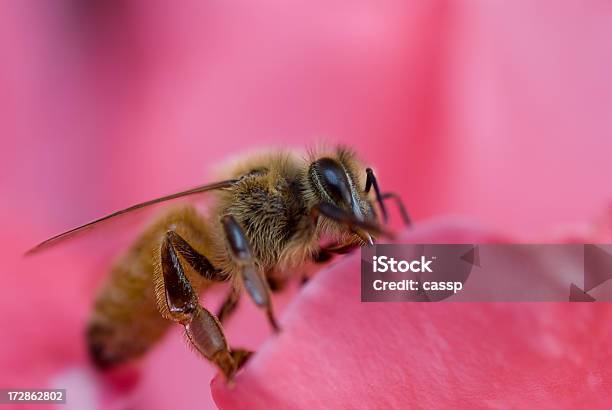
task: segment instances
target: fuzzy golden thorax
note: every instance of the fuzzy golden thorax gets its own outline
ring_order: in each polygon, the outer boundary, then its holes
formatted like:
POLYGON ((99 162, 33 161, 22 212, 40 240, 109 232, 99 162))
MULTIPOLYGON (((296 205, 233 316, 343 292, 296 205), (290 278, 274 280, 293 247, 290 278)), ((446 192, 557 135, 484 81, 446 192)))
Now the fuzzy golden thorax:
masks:
MULTIPOLYGON (((314 152, 305 157, 286 152, 276 152, 255 156, 238 162, 225 176, 240 179, 233 187, 218 192, 218 201, 213 207, 209 222, 216 228, 218 244, 224 244, 219 216, 230 214, 241 224, 250 243, 257 264, 263 271, 280 270, 298 266, 310 259, 319 249, 322 237, 340 244, 363 244, 363 240, 343 226, 325 217, 319 217, 314 224, 311 212, 312 207, 321 202, 329 202, 364 219, 374 219, 371 203, 363 191, 364 185, 365 168, 353 152, 345 148, 314 152)), ((233 266, 226 246, 220 246, 215 258, 224 270, 233 271, 237 268, 233 266)))

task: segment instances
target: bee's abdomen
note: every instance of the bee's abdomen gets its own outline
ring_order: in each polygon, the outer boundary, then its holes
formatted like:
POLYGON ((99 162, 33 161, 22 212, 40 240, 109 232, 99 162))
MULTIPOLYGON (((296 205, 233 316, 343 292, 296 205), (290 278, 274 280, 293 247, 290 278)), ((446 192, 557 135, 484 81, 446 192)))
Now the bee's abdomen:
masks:
MULTIPOLYGON (((166 331, 170 323, 159 314, 156 305, 153 283, 153 264, 142 264, 137 261, 131 263, 120 263, 114 268, 108 281, 102 289, 95 302, 93 313, 87 326, 86 335, 89 351, 94 362, 101 367, 108 367, 141 356, 156 342, 161 338, 166 331)), ((126 262, 131 255, 127 255, 122 262, 126 262)))
MULTIPOLYGON (((115 265, 105 283, 97 295, 86 332, 87 344, 93 361, 100 367, 108 367, 143 355, 165 334, 172 322, 164 318, 160 311, 160 302, 156 297, 155 278, 159 270, 160 250, 162 239, 168 230, 173 230, 195 245, 204 241, 202 235, 207 237, 205 226, 193 207, 186 206, 174 209, 158 220, 138 238, 128 251, 115 265)), ((211 283, 203 280, 186 265, 186 273, 194 289, 198 292, 211 283)))

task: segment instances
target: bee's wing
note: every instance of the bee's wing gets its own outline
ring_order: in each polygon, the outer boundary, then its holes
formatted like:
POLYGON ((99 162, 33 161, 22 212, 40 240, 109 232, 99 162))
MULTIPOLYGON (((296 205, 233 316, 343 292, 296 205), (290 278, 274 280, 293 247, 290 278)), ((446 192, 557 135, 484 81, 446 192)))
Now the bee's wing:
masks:
POLYGON ((26 252, 25 256, 34 254, 53 246, 62 243, 66 240, 71 238, 77 234, 94 227, 104 222, 119 216, 147 207, 163 202, 172 200, 178 198, 218 189, 227 188, 239 180, 232 179, 214 183, 198 186, 188 190, 172 194, 154 199, 134 205, 122 210, 120 210, 57 235, 42 242, 26 252))

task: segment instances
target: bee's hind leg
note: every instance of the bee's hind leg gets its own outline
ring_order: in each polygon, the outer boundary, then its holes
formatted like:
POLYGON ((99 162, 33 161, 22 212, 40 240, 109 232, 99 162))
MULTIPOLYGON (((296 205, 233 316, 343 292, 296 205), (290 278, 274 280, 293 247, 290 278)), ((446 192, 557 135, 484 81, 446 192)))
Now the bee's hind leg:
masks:
POLYGON ((199 304, 198 295, 193 289, 185 273, 179 258, 179 254, 197 270, 206 268, 207 276, 214 275, 214 270, 206 258, 196 251, 175 232, 171 231, 166 234, 161 246, 161 266, 163 286, 160 290, 163 295, 158 295, 165 299, 167 310, 162 308, 162 315, 184 326, 188 338, 199 353, 218 366, 227 379, 231 379, 239 367, 248 357, 250 353, 239 349, 232 351, 229 347, 219 320, 206 309, 199 304))
POLYGON ((279 331, 280 328, 273 312, 270 294, 270 288, 265 278, 255 265, 253 260, 250 246, 242 228, 232 215, 227 215, 222 218, 221 222, 233 257, 235 261, 241 268, 241 275, 244 286, 249 295, 258 307, 265 309, 269 323, 275 331, 279 331))

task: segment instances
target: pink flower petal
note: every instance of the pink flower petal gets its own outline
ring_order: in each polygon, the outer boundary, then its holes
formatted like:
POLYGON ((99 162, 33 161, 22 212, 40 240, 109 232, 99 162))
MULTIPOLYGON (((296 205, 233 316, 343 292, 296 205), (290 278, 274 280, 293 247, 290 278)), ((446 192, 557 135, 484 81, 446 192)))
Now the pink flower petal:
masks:
MULTIPOLYGON (((226 384, 219 376, 212 382, 213 396, 220 409, 319 408, 405 408, 409 406, 425 408, 478 408, 482 407, 523 408, 530 406, 542 408, 601 407, 608 401, 612 377, 609 363, 612 358, 609 339, 612 334, 611 310, 606 304, 522 303, 479 304, 475 303, 360 303, 359 254, 352 254, 330 269, 320 272, 304 289, 282 318, 283 332, 267 341, 237 377, 233 386, 226 384)), ((402 241, 415 243, 432 242, 468 243, 501 242, 503 238, 450 221, 422 224, 405 234, 402 241)))

